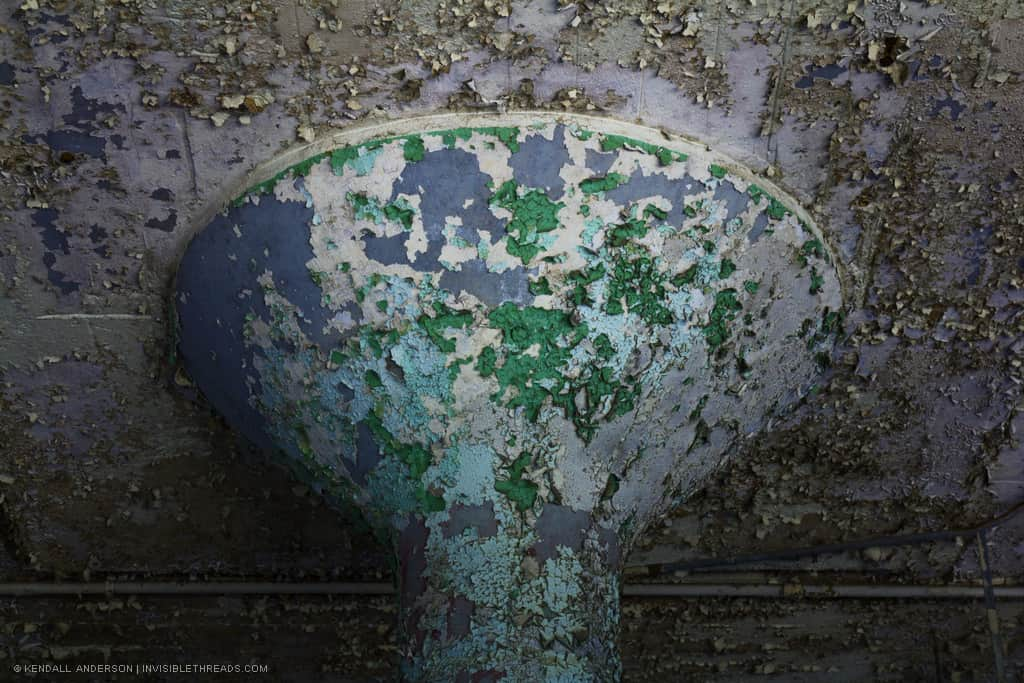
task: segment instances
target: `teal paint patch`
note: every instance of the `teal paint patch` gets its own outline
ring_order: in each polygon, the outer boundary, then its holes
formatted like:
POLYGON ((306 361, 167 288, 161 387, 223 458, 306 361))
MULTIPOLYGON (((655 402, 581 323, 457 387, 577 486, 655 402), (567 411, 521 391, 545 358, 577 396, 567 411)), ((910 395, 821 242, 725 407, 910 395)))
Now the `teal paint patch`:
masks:
POLYGON ((350 192, 346 194, 346 199, 352 206, 357 219, 368 220, 378 225, 382 224, 386 221, 398 222, 407 231, 411 229, 416 210, 406 199, 400 197, 393 202, 385 204, 375 197, 370 197, 363 193, 354 193, 350 192))
POLYGON ((597 217, 587 219, 584 223, 585 228, 582 234, 581 238, 584 244, 592 247, 594 237, 603 229, 604 223, 602 219, 597 217))

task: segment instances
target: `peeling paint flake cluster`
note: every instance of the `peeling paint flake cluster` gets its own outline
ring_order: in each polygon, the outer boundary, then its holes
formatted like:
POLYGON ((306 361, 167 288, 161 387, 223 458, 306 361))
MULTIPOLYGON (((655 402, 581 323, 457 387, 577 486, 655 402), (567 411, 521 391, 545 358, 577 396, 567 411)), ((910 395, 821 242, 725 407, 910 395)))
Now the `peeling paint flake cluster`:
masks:
MULTIPOLYGON (((517 680, 601 680, 616 676, 617 568, 641 524, 690 494, 723 459, 731 444, 757 431, 814 380, 817 353, 833 344, 835 328, 824 323, 842 308, 839 282, 819 235, 792 208, 698 148, 684 152, 619 134, 549 119, 526 126, 472 126, 376 139, 317 154, 252 187, 195 239, 181 267, 179 312, 186 361, 208 352, 209 338, 191 333, 205 320, 245 320, 236 337, 246 359, 229 388, 231 400, 251 407, 250 437, 269 442, 337 499, 352 498, 376 527, 392 534, 408 565, 423 568, 403 581, 403 624, 417 652, 404 663, 407 676, 454 679, 468 667, 507 673, 517 680), (203 297, 189 284, 217 264, 247 263, 250 275, 231 285, 245 296, 203 297), (263 234, 286 235, 268 250, 263 234)), ((193 364, 198 385, 224 377, 193 364)))

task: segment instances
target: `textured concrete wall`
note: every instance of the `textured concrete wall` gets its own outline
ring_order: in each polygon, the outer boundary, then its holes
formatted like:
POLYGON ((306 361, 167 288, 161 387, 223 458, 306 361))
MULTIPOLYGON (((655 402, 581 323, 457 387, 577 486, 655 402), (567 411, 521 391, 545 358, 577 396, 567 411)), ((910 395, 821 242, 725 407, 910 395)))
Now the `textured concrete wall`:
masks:
MULTIPOLYGON (((1024 148, 1024 8, 1020 2, 848 2, 749 1, 577 3, 560 7, 553 2, 237 3, 4 1, 0 9, 0 488, 7 544, 0 565, 10 577, 117 573, 375 576, 387 573, 379 556, 304 489, 244 450, 211 412, 194 403, 195 389, 168 357, 167 298, 173 268, 189 236, 256 165, 288 146, 370 118, 464 109, 547 108, 605 114, 694 136, 765 174, 810 207, 843 263, 852 298, 843 341, 818 392, 771 434, 750 444, 714 483, 647 536, 634 563, 750 553, 860 537, 975 525, 1019 502, 1024 493, 1024 451, 1020 442, 1024 341, 1024 230, 1021 201, 1024 148)), ((969 580, 979 574, 972 546, 938 545, 835 554, 783 568, 883 574, 893 580, 969 580)), ((1009 521, 990 535, 993 572, 1019 580, 1024 523, 1009 521)))

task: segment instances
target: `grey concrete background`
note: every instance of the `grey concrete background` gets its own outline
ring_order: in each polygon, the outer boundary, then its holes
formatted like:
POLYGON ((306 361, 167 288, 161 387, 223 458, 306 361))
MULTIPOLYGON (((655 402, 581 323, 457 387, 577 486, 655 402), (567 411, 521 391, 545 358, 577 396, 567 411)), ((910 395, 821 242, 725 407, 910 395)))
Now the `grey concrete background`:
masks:
MULTIPOLYGON (((200 219, 255 166, 296 142, 362 121, 447 110, 541 108, 595 112, 692 135, 770 177, 805 202, 842 258, 851 301, 844 340, 819 391, 771 433, 745 446, 709 486, 649 533, 633 560, 632 580, 693 581, 695 575, 657 574, 645 565, 767 553, 812 545, 981 525, 1024 501, 1024 206, 1024 3, 1007 0, 824 2, 744 0, 582 2, 472 0, 371 2, 0 0, 0 531, 0 580, 211 577, 369 580, 389 576, 383 550, 236 438, 203 404, 169 352, 167 298, 176 261, 200 219)), ((656 674, 671 680, 993 680, 995 668, 984 608, 976 602, 626 601, 622 647, 629 680, 656 674)), ((238 652, 294 670, 293 680, 374 680, 388 677, 386 608, 360 600, 55 601, 3 601, 0 634, 4 663, 80 657, 213 659, 238 652), (220 649, 212 643, 225 632, 247 644, 220 649)), ((869 548, 713 570, 717 579, 975 584, 982 578, 973 541, 869 548)), ((1024 580, 1024 515, 1003 520, 986 536, 995 581, 1024 580)), ((1017 604, 998 605, 1007 678, 1024 668, 1024 624, 1017 604)))

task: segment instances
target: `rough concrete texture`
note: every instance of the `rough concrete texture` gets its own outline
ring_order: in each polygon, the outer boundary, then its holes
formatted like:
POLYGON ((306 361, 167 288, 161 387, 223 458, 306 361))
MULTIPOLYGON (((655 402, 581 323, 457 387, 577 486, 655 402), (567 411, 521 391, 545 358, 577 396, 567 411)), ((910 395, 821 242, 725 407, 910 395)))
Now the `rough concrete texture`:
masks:
MULTIPOLYGON (((788 581, 973 582, 981 579, 974 541, 891 545, 899 534, 975 527, 1013 508, 1024 495, 1022 405, 1024 233, 1020 195, 1024 152, 1023 3, 1009 0, 833 2, 709 0, 702 2, 363 2, 53 2, 25 0, 0 6, 0 363, 0 482, 5 540, 0 565, 9 578, 152 576, 325 577, 368 578, 389 575, 384 552, 277 469, 246 449, 207 407, 169 355, 169 296, 174 268, 192 232, 206 224, 261 163, 303 140, 314 141, 357 122, 441 111, 535 109, 597 113, 690 135, 771 179, 806 207, 837 255, 849 295, 843 333, 818 390, 769 432, 747 442, 709 484, 636 543, 627 580, 653 577, 658 566, 713 557, 758 556, 741 567, 788 581), (796 558, 775 551, 867 538, 877 545, 796 558)), ((758 659, 728 657, 695 634, 721 628, 747 639, 749 623, 774 623, 779 606, 760 601, 718 610, 682 601, 638 610, 687 626, 687 662, 674 646, 621 639, 626 680, 674 670, 682 680, 792 680, 808 649, 834 661, 805 680, 950 678, 992 680, 996 668, 981 606, 940 603, 923 612, 892 601, 868 608, 805 606, 843 616, 822 622, 823 639, 785 640, 758 659), (852 640, 881 655, 872 674, 823 643, 852 640), (885 649, 956 615, 968 624, 961 633, 938 630, 932 644, 885 649), (629 666, 640 654, 661 669, 629 666)), ((46 640, 5 618, 5 655, 38 661, 60 655, 58 637, 73 638, 77 654, 113 644, 82 621, 61 619, 70 604, 18 602, 12 609, 32 610, 46 640)), ((986 535, 994 580, 1021 581, 1024 522, 1006 518, 986 535)), ((163 604, 149 608, 185 652, 222 654, 188 632, 217 610, 210 604, 177 617, 163 604)), ((1004 679, 1020 674, 1020 614, 1000 605, 1004 679)), ((322 664, 353 660, 347 640, 334 638, 333 650, 310 655, 322 664)), ((375 680, 398 665, 348 670, 348 680, 375 680)), ((148 633, 124 627, 124 648, 154 642, 148 633)), ((692 581, 691 576, 660 574, 658 580, 692 581)))

